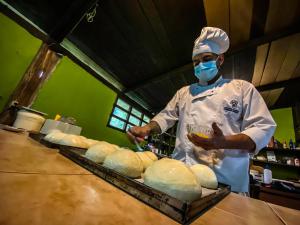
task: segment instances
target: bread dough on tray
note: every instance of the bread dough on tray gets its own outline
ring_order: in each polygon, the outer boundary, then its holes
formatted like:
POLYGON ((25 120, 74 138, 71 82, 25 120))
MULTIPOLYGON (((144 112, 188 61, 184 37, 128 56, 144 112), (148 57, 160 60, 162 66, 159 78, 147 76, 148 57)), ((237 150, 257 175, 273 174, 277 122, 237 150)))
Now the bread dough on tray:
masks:
POLYGON ((136 152, 136 153, 139 157, 141 160, 143 164, 143 170, 145 171, 154 161, 150 158, 146 152, 136 152))
POLYGON ((52 143, 58 144, 60 141, 60 140, 64 138, 67 134, 60 132, 62 131, 56 130, 52 130, 51 132, 44 137, 44 141, 45 140, 52 143))
POLYGON ((103 164, 104 166, 114 170, 124 175, 134 178, 140 177, 142 172, 143 172, 143 164, 139 157, 138 156, 134 151, 125 149, 123 149, 119 151, 116 151, 106 157, 103 164))
POLYGON ((81 136, 68 134, 69 135, 65 135, 58 143, 58 144, 63 145, 69 146, 82 148, 86 148, 88 147, 85 141, 85 138, 81 136))
POLYGON ((85 157, 97 163, 102 163, 108 155, 118 150, 118 149, 119 148, 114 145, 104 141, 100 142, 98 140, 98 143, 89 148, 85 154, 85 157))
POLYGON ((215 189, 218 187, 218 183, 217 178, 213 170, 209 167, 205 165, 199 164, 197 164, 190 167, 191 171, 192 170, 199 180, 200 183, 202 187, 213 189, 215 189))
POLYGON ((89 148, 93 146, 94 145, 98 144, 100 141, 92 139, 85 138, 87 139, 85 141, 88 147, 89 148))
POLYGON ((149 186, 160 191, 168 194, 173 197, 183 201, 191 202, 201 197, 202 191, 199 181, 196 176, 191 170, 190 168, 186 166, 183 162, 177 160, 166 158, 164 158, 154 162, 151 166, 148 167, 143 175, 144 183, 149 186))
POLYGON ((158 159, 156 155, 152 152, 148 151, 144 151, 144 153, 154 161, 157 161, 158 159))

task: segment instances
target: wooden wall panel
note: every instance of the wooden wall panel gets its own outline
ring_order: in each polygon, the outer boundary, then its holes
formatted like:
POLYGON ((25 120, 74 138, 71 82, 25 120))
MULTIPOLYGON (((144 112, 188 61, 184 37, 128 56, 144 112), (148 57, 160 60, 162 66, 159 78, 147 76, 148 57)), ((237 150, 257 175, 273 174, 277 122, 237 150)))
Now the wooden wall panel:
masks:
POLYGON ((270 0, 269 11, 268 10, 267 20, 265 28, 265 33, 281 30, 283 28, 291 25, 299 17, 298 13, 300 2, 299 0, 290 0, 286 1, 278 0, 270 0))
POLYGON ((234 74, 234 78, 239 79, 245 80, 251 82, 253 75, 254 68, 256 57, 256 48, 249 48, 245 50, 238 53, 233 56, 233 66, 234 66, 233 70, 234 74))
POLYGON ((276 102, 282 93, 284 89, 285 88, 278 88, 280 89, 275 89, 270 91, 268 98, 268 104, 267 104, 269 108, 273 106, 276 102))
POLYGON ((268 98, 270 91, 262 91, 264 92, 260 92, 260 93, 266 104, 267 106, 268 104, 268 98))
POLYGON ((299 61, 292 75, 292 78, 300 77, 300 63, 299 61))
POLYGON ((270 83, 275 82, 277 76, 281 68, 284 59, 287 53, 289 45, 287 43, 291 42, 291 37, 287 37, 272 42, 271 45, 269 52, 268 57, 263 74, 260 84, 261 85, 269 84, 270 83))
POLYGON ((249 40, 251 27, 252 16, 253 0, 246 0, 242 1, 238 0, 230 0, 230 32, 231 46, 235 46, 239 44, 244 43, 249 40))
POLYGON ((257 47, 256 54, 256 59, 255 63, 253 76, 252 79, 252 84, 255 86, 259 86, 262 76, 264 69, 267 56, 269 45, 269 43, 263 45, 261 45, 257 47))
POLYGON ((206 14, 207 26, 219 27, 220 28, 227 32, 228 35, 230 35, 229 15, 229 0, 204 0, 205 14, 206 14))
POLYGON ((284 43, 289 46, 288 50, 280 70, 276 78, 276 82, 279 81, 287 80, 291 78, 298 65, 300 61, 300 33, 297 34, 292 36, 290 42, 284 43))
POLYGON ((277 102, 275 101, 277 101, 284 90, 284 88, 278 88, 280 89, 275 89, 273 90, 260 92, 260 93, 263 98, 265 102, 269 109, 270 108, 277 102))

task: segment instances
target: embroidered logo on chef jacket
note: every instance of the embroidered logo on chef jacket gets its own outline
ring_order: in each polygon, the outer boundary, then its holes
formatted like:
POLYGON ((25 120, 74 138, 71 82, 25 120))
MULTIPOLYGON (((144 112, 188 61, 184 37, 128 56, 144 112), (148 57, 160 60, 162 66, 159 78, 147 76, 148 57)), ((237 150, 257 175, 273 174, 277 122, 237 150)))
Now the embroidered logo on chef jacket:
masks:
POLYGON ((238 101, 236 100, 231 100, 229 105, 231 106, 224 106, 224 111, 234 112, 235 113, 239 113, 238 105, 238 101))

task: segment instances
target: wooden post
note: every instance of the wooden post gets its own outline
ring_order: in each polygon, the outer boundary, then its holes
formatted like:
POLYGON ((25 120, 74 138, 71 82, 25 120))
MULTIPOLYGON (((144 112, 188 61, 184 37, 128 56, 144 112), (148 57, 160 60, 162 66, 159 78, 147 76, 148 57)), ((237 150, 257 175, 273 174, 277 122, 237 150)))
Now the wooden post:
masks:
POLYGON ((293 119, 295 135, 295 140, 298 145, 300 142, 300 102, 297 102, 292 108, 293 119))
POLYGON ((55 69, 57 65, 60 61, 62 57, 62 55, 50 49, 46 43, 43 43, 37 53, 35 57, 29 66, 16 88, 11 95, 4 108, 0 115, 0 123, 5 124, 11 125, 15 118, 15 112, 11 111, 11 107, 15 101, 18 105, 30 107, 33 103, 38 94, 40 89, 44 83, 50 76, 55 69))

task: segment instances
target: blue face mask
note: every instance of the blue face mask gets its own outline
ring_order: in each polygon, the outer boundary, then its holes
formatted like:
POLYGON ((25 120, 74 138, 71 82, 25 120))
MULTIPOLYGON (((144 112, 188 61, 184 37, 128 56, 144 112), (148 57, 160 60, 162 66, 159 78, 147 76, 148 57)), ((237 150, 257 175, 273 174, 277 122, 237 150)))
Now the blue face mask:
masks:
POLYGON ((217 75, 218 71, 218 70, 215 59, 214 61, 213 59, 212 61, 204 62, 199 63, 198 65, 194 67, 194 72, 195 76, 199 79, 200 82, 207 82, 211 80, 217 75))

